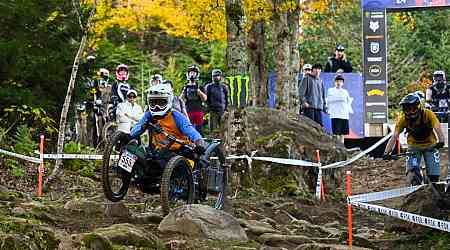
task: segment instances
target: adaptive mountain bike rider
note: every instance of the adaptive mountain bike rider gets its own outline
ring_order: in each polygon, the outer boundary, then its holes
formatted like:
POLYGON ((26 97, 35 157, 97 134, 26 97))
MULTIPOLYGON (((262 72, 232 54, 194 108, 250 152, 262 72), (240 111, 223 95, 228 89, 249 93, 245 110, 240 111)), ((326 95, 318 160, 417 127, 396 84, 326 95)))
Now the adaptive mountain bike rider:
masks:
POLYGON ((129 74, 128 70, 128 66, 124 64, 121 64, 116 67, 116 81, 112 84, 111 102, 113 105, 111 110, 110 111, 110 116, 112 120, 115 120, 116 114, 116 110, 118 103, 123 103, 126 99, 127 92, 131 89, 130 86, 127 81, 128 81, 129 74))
POLYGON ((388 142, 386 146, 383 158, 387 160, 391 159, 391 153, 398 138, 400 133, 406 129, 407 135, 408 152, 413 153, 407 157, 407 181, 413 185, 421 185, 423 178, 420 171, 420 166, 422 155, 424 159, 427 171, 427 177, 430 182, 438 182, 440 175, 440 156, 439 149, 444 146, 444 135, 441 129, 439 121, 434 113, 430 110, 422 108, 420 98, 416 92, 405 96, 400 103, 402 107, 402 113, 396 124, 394 133, 388 142), (434 132, 436 132, 437 138, 434 132))
POLYGON ((436 113, 438 117, 442 121, 447 121, 448 104, 448 100, 450 96, 450 88, 447 84, 445 75, 445 71, 438 70, 433 73, 433 82, 431 86, 427 89, 426 94, 426 100, 432 111, 436 113))
MULTIPOLYGON (((149 128, 150 138, 149 147, 152 152, 166 147, 171 141, 158 131, 152 131, 149 127, 149 123, 157 123, 164 131, 180 140, 187 142, 185 143, 193 142, 196 146, 194 150, 197 154, 203 154, 205 151, 205 143, 199 133, 184 115, 177 111, 172 110, 173 96, 173 92, 172 87, 168 84, 157 84, 150 87, 147 96, 147 100, 149 109, 139 121, 131 130, 131 138, 138 138, 149 128)), ((170 147, 171 151, 176 152, 182 145, 175 143, 170 147)))

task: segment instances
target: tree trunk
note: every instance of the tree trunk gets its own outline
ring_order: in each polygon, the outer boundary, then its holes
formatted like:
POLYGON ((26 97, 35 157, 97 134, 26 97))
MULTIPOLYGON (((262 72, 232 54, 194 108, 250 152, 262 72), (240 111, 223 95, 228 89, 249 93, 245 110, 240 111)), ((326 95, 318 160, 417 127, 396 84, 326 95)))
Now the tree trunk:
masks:
MULTIPOLYGON (((225 0, 225 6, 227 26, 227 51, 226 55, 228 72, 228 76, 248 76, 248 65, 247 40, 247 36, 245 28, 244 0, 225 0)), ((225 147, 227 154, 247 154, 246 149, 241 146, 246 144, 246 138, 242 136, 245 130, 246 130, 245 123, 242 118, 243 110, 239 108, 231 110, 225 118, 224 117, 226 130, 224 131, 225 143, 225 147)), ((236 182, 236 186, 240 187, 245 180, 246 172, 239 171, 234 173, 233 178, 236 182)), ((233 169, 246 169, 246 165, 242 161, 239 161, 234 164, 233 169)), ((254 87, 250 87, 250 91, 249 95, 252 96, 253 94, 254 87)))
POLYGON ((265 45, 265 29, 264 22, 263 20, 253 23, 248 38, 249 69, 250 81, 252 96, 252 106, 266 106, 268 101, 268 73, 266 64, 265 45))
POLYGON ((298 79, 300 63, 299 43, 300 31, 300 0, 296 0, 297 8, 288 14, 288 22, 290 33, 290 49, 289 78, 290 100, 289 107, 289 111, 297 113, 299 108, 298 85, 298 79))
POLYGON ((274 50, 275 50, 276 69, 275 71, 277 76, 276 85, 276 108, 283 110, 290 110, 294 109, 296 96, 295 90, 295 86, 297 82, 295 74, 298 73, 299 59, 298 45, 297 45, 299 34, 299 19, 300 13, 299 6, 300 0, 296 0, 296 6, 295 10, 289 10, 282 7, 286 5, 287 0, 273 0, 272 3, 273 7, 272 24, 273 34, 272 32, 274 50))
MULTIPOLYGON (((63 153, 64 146, 65 132, 66 125, 67 121, 67 117, 73 92, 78 69, 79 63, 80 58, 83 52, 86 45, 87 40, 88 32, 91 26, 93 17, 95 13, 97 1, 95 0, 86 25, 84 28, 82 26, 83 33, 79 48, 76 55, 74 59, 71 75, 65 99, 61 113, 59 128, 57 148, 57 154, 63 153)), ((59 173, 62 161, 61 159, 57 159, 53 170, 50 176, 46 180, 45 185, 46 189, 49 189, 53 180, 56 178, 59 173)))

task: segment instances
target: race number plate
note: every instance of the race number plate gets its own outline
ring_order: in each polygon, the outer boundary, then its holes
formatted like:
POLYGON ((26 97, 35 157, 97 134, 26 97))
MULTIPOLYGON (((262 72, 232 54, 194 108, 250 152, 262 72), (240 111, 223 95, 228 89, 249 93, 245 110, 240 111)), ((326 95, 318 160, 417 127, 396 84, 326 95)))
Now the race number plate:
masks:
POLYGON ((132 169, 133 166, 138 157, 131 153, 125 150, 124 151, 121 156, 118 164, 119 166, 120 167, 127 171, 131 173, 132 169))
POLYGON ((446 98, 445 100, 439 100, 439 107, 442 108, 447 108, 448 106, 446 98))

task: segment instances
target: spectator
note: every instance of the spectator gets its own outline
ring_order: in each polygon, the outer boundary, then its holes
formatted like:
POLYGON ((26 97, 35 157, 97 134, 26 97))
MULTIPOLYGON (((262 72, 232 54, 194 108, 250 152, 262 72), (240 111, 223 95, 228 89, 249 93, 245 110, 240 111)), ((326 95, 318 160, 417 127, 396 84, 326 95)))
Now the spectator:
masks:
POLYGON ((210 135, 219 128, 222 122, 222 118, 224 113, 228 106, 228 91, 227 86, 222 83, 222 71, 218 69, 214 69, 212 72, 212 82, 206 85, 205 89, 207 98, 207 102, 209 114, 209 129, 210 135))
MULTIPOLYGON (((185 103, 179 96, 175 95, 173 97, 172 109, 173 109, 183 114, 188 120, 189 118, 188 114, 187 112, 185 103)), ((172 81, 170 80, 165 80, 161 83, 164 84, 169 84, 174 90, 174 86, 172 81)))
POLYGON ((203 102, 207 101, 207 97, 204 93, 204 88, 198 84, 200 73, 199 69, 196 65, 192 65, 188 67, 186 75, 188 81, 184 87, 182 91, 181 96, 185 102, 188 115, 191 122, 200 134, 202 134, 202 128, 204 121, 204 117, 203 102))
POLYGON ((143 111, 140 105, 135 102, 137 96, 137 92, 131 88, 127 93, 126 97, 127 97, 126 101, 118 104, 116 113, 118 126, 118 130, 127 134, 130 134, 130 131, 133 125, 137 123, 142 116, 143 115, 143 111))
POLYGON ((332 126, 332 130, 333 134, 337 136, 338 140, 344 145, 344 136, 349 134, 349 114, 353 112, 351 105, 352 100, 347 91, 348 90, 343 89, 344 78, 341 74, 337 74, 335 78, 335 87, 328 89, 326 98, 328 106, 328 112, 330 115, 332 126))
POLYGON ((345 49, 343 45, 338 44, 335 49, 335 53, 334 57, 329 57, 327 62, 325 68, 324 72, 331 72, 335 73, 339 70, 341 70, 346 73, 351 73, 353 70, 351 63, 346 57, 345 53, 345 49))
POLYGON ((156 74, 152 76, 149 82, 150 83, 150 87, 154 85, 155 85, 159 84, 163 82, 162 75, 158 74, 156 74))
POLYGON ((304 64, 303 69, 302 67, 303 71, 303 76, 304 78, 306 74, 311 74, 312 69, 312 65, 310 64, 304 64))
POLYGON ((322 68, 321 64, 314 64, 312 67, 312 73, 307 75, 301 80, 299 88, 299 96, 300 102, 302 109, 303 114, 316 122, 322 126, 321 110, 322 111, 326 112, 326 107, 325 94, 323 82, 320 78, 320 73, 322 68))

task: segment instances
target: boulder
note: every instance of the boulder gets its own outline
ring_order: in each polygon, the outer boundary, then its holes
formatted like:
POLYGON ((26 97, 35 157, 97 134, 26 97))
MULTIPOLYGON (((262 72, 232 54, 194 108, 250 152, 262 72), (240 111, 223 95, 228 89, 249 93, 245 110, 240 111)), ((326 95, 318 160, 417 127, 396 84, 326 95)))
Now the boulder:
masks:
MULTIPOLYGON (((308 118, 283 111, 265 108, 250 107, 240 112, 232 112, 226 123, 222 137, 224 138, 226 151, 229 154, 242 154, 251 155, 252 151, 257 151, 256 156, 296 159, 316 162, 316 150, 320 150, 321 162, 325 164, 345 160, 347 156, 347 152, 343 145, 324 132, 323 128, 308 118)), ((296 193, 299 186, 314 190, 317 173, 317 169, 306 167, 291 166, 263 161, 252 161, 253 171, 244 166, 242 160, 234 163, 233 169, 237 171, 246 171, 251 173, 242 175, 238 181, 242 185, 246 186, 253 185, 255 181, 262 185, 268 191, 282 191, 288 193, 296 193)), ((329 170, 324 173, 327 190, 333 190, 341 184, 341 170, 329 170)))
POLYGON ((125 206, 123 202, 118 202, 114 203, 107 203, 105 206, 105 215, 108 217, 116 217, 127 218, 131 216, 131 213, 127 206, 125 206))
POLYGON ((64 205, 64 209, 66 209, 75 212, 82 212, 88 214, 102 214, 104 211, 103 205, 93 201, 91 201, 84 199, 75 199, 69 201, 64 205))
POLYGON ((160 224, 158 229, 163 233, 177 233, 188 236, 191 238, 199 238, 221 240, 228 240, 247 241, 247 235, 236 219, 226 212, 203 205, 193 204, 178 207, 166 216, 160 224))
POLYGON ((265 222, 254 220, 246 220, 240 219, 238 220, 241 225, 241 226, 245 227, 246 231, 256 235, 260 235, 266 233, 279 233, 279 231, 273 228, 271 224, 265 222))
POLYGON ((84 234, 82 240, 87 246, 94 247, 99 247, 97 249, 113 249, 109 246, 116 245, 120 245, 140 247, 145 247, 151 249, 156 249, 162 246, 162 244, 156 236, 151 233, 141 229, 131 224, 126 223, 124 224, 116 224, 106 228, 101 228, 97 229, 90 233, 84 234))

